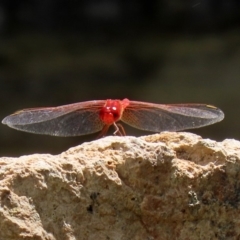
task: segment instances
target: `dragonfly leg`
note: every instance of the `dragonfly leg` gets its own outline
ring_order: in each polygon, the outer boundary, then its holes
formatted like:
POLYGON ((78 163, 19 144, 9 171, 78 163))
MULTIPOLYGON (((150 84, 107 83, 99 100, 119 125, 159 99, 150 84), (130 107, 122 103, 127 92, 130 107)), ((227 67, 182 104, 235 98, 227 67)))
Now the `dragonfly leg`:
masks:
POLYGON ((98 139, 105 136, 108 130, 110 125, 105 125, 99 134, 96 139, 98 139))
POLYGON ((119 124, 114 123, 113 126, 114 124, 115 130, 114 135, 125 136, 126 136, 126 134, 124 128, 121 124, 117 123, 119 124))

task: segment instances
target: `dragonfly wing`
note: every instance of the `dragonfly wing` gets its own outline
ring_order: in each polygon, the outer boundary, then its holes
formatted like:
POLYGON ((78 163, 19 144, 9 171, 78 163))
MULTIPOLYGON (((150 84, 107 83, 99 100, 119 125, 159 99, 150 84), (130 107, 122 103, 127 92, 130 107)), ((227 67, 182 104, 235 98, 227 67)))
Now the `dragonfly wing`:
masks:
POLYGON ((39 108, 22 110, 15 113, 3 119, 2 123, 6 124, 10 127, 18 130, 40 134, 44 134, 58 136, 77 136, 89 134, 100 131, 103 128, 104 124, 99 117, 99 112, 104 101, 91 101, 87 102, 79 103, 74 104, 66 105, 54 108, 39 108))
POLYGON ((122 116, 121 120, 126 123, 136 128, 143 130, 156 132, 167 131, 178 131, 182 130, 187 129, 197 128, 209 125, 221 121, 224 117, 224 113, 219 109, 215 107, 210 105, 200 104, 186 104, 164 105, 148 103, 132 101, 130 103, 125 109, 122 116))

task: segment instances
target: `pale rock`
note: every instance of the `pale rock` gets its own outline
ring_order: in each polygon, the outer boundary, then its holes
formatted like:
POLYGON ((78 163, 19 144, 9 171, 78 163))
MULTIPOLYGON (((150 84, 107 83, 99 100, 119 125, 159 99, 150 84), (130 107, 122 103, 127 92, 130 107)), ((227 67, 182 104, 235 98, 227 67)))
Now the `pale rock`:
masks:
POLYGON ((141 239, 146 240, 157 239, 161 240, 174 239, 240 239, 240 141, 228 139, 221 142, 205 139, 190 133, 174 133, 164 132, 159 134, 137 138, 133 137, 121 137, 111 136, 77 146, 59 155, 37 154, 15 158, 0 157, 0 240, 19 240, 23 239, 52 240, 91 240, 95 239, 124 240, 141 239))

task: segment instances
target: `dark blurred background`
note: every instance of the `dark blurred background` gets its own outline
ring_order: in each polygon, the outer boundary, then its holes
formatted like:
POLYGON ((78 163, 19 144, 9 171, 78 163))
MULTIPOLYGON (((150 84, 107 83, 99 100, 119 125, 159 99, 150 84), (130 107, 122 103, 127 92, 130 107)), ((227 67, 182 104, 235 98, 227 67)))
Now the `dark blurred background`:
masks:
MULTIPOLYGON (((1 108, 0 115, 1 119, 19 109, 44 106, 55 106, 83 101, 112 98, 128 98, 134 100, 161 103, 208 103, 218 106, 224 111, 226 116, 223 122, 200 129, 190 130, 206 138, 221 140, 228 138, 240 139, 240 111, 239 107, 240 97, 239 91, 240 81, 240 0, 213 0, 191 1, 175 0, 171 1, 163 0, 148 1, 92 0, 78 1, 74 0, 24 0, 20 1, 8 0, 0 0, 0 96, 1 108)), ((82 137, 62 138, 29 134, 13 130, 1 124, 0 151, 0 156, 15 156, 37 152, 59 153, 85 141, 95 140, 96 134, 82 137)), ((127 128, 128 135, 138 135, 150 134, 132 128, 127 128)))

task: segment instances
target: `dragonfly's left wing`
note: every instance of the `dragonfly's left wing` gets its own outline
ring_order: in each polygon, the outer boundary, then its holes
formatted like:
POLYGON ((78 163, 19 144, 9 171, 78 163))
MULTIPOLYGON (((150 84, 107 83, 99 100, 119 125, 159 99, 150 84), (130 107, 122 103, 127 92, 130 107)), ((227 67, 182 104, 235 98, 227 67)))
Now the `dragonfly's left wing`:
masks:
POLYGON ((7 125, 12 128, 23 131, 30 132, 38 134, 42 134, 58 136, 77 136, 82 135, 89 134, 100 131, 103 127, 105 125, 102 121, 99 116, 99 112, 101 108, 105 102, 104 100, 99 100, 97 101, 91 101, 83 102, 55 107, 39 108, 35 108, 22 110, 10 115, 3 119, 2 123, 7 125))

